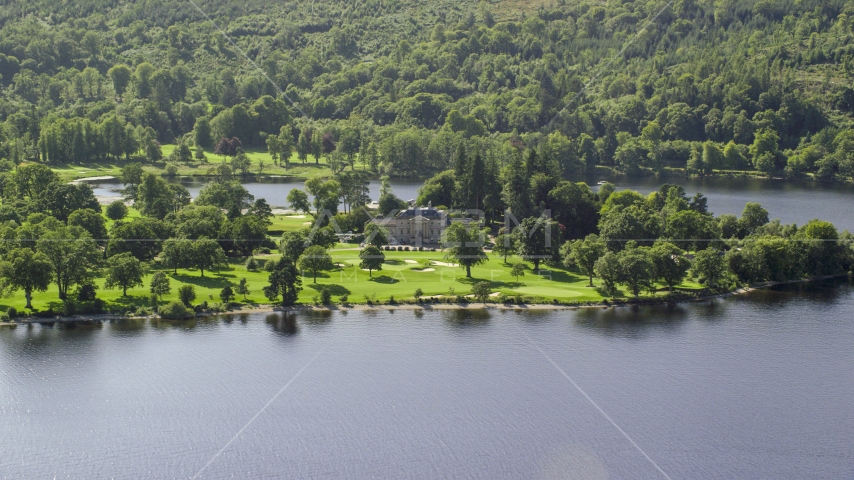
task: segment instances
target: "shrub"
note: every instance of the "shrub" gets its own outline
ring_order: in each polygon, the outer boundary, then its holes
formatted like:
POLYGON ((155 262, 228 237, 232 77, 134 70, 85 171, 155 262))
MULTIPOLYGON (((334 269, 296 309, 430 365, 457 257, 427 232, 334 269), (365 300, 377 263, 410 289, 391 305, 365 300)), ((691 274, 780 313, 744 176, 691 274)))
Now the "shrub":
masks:
POLYGON ((95 300, 96 296, 96 288, 97 288, 94 284, 88 283, 79 287, 77 294, 77 300, 81 302, 90 301, 95 300))
POLYGON ((247 261, 245 265, 245 267, 248 271, 253 272, 258 270, 258 263, 255 259, 254 257, 250 257, 247 261))
POLYGON ((172 320, 180 320, 192 317, 191 313, 184 304, 178 301, 172 301, 159 308, 159 314, 161 318, 172 320))
POLYGON ((421 288, 417 288, 414 293, 414 298, 417 300, 421 300, 419 299, 423 296, 423 292, 421 288))
POLYGON ((211 312, 218 313, 223 313, 228 311, 229 309, 229 304, 225 303, 216 302, 216 303, 211 304, 209 308, 211 312))
POLYGON ((18 316, 18 313, 16 309, 17 308, 11 307, 10 306, 6 313, 10 318, 14 318, 18 316))
POLYGON ((324 287, 321 291, 320 294, 320 300, 321 304, 326 305, 327 305, 331 304, 332 300, 332 294, 330 289, 324 287))
POLYGON ((472 290, 473 295, 476 300, 482 302, 486 302, 492 292, 491 286, 489 282, 479 282, 473 285, 472 290))
POLYGON ((349 295, 345 294, 341 296, 340 296, 339 300, 342 304, 346 304, 348 300, 348 296, 349 295))
POLYGON ((389 306, 390 305, 393 305, 397 303, 395 300, 394 296, 392 295, 388 301, 389 306))
POLYGON ((71 316, 75 314, 77 309, 77 306, 75 301, 71 299, 67 299, 62 302, 62 309, 61 314, 64 316, 71 316))
POLYGON ((254 255, 258 255, 269 254, 271 253, 271 249, 269 247, 263 246, 255 249, 253 252, 254 255))
POLYGON ((159 305, 159 298, 157 294, 151 293, 149 299, 149 306, 155 310, 156 311, 159 305))
POLYGON ((0 322, 8 322, 10 321, 10 317, 8 313, 6 312, 0 312, 0 322))

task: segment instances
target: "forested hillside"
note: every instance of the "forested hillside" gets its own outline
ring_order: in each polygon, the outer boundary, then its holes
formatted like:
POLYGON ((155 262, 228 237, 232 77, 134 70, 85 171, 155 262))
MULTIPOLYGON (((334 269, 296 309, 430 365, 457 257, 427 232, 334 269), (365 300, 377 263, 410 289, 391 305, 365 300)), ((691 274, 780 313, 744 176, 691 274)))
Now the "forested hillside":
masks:
MULTIPOLYGON (((188 1, 126 0, 1 0, 0 7, 0 156, 4 170, 26 161, 50 164, 137 159, 161 160, 160 144, 198 145, 208 152, 233 154, 236 143, 219 141, 236 137, 243 147, 269 148, 275 159, 294 149, 303 162, 313 153, 326 154, 334 169, 359 160, 376 172, 402 176, 427 176, 452 168, 459 145, 484 156, 488 168, 499 168, 528 148, 538 150, 544 164, 557 165, 570 175, 606 166, 632 175, 680 168, 699 175, 727 169, 754 170, 776 176, 854 177, 854 133, 850 130, 854 101, 851 77, 854 72, 854 0, 734 0, 620 1, 494 2, 403 0, 310 1, 198 0, 198 7, 228 34, 224 35, 188 1)), ((172 160, 190 161, 188 149, 177 148, 172 160)))

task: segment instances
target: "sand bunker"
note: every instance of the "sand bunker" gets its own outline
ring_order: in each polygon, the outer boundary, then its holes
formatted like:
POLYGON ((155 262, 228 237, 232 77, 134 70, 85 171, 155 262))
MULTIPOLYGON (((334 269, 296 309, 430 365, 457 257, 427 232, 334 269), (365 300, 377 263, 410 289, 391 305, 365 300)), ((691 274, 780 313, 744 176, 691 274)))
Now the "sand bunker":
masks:
POLYGON ((457 264, 449 263, 445 262, 433 261, 432 263, 435 265, 439 266, 448 267, 459 267, 459 265, 457 264))
POLYGON ((436 270, 432 268, 425 268, 423 269, 412 269, 412 271, 419 272, 433 272, 436 270))
POLYGON ((416 264, 420 263, 414 260, 406 259, 408 260, 403 260, 406 262, 404 263, 412 264, 416 264))

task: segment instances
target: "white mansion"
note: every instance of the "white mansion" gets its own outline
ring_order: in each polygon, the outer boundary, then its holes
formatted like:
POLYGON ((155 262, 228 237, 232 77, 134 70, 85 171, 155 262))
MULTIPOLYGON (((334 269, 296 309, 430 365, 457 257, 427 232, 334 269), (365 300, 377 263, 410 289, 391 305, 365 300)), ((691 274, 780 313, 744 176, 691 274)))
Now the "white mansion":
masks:
POLYGON ((399 243, 419 246, 423 244, 439 244, 444 230, 453 222, 462 222, 469 223, 471 219, 457 218, 451 219, 447 211, 434 209, 432 205, 427 207, 416 207, 403 210, 393 217, 389 218, 376 217, 373 222, 387 229, 389 236, 389 241, 393 243, 395 241, 399 243))

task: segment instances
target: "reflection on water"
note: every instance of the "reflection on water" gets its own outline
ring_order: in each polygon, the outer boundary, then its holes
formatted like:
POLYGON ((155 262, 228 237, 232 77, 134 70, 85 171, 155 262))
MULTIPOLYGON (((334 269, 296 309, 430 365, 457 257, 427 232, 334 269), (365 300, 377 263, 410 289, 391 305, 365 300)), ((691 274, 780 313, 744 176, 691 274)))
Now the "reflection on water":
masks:
POLYGON ((579 310, 573 321, 574 325, 609 335, 616 335, 628 338, 642 338, 649 328, 674 331, 681 323, 689 319, 691 311, 683 304, 664 304, 662 305, 618 307, 612 307, 604 309, 596 308, 584 308, 579 310))
POLYGON ((778 285, 770 288, 753 291, 745 295, 740 296, 740 300, 759 304, 769 307, 784 307, 789 303, 806 301, 820 305, 830 305, 849 292, 854 283, 854 279, 847 277, 820 281, 795 283, 778 285))
POLYGON ((299 328, 297 322, 297 315, 289 312, 281 312, 269 314, 265 317, 265 322, 269 325, 273 327, 274 331, 290 336, 299 333, 299 328))
POLYGON ((154 318, 150 320, 151 325, 157 329, 162 330, 172 329, 181 330, 195 330, 200 322, 204 322, 206 320, 204 319, 195 318, 186 320, 170 320, 158 318, 154 318))
POLYGON ((485 309, 457 309, 453 310, 441 310, 444 320, 449 324, 458 327, 483 326, 487 324, 491 317, 490 311, 485 309))
POLYGON ((331 310, 311 310, 309 311, 301 312, 301 316, 304 322, 308 325, 312 325, 321 326, 329 324, 333 318, 334 312, 331 310))

